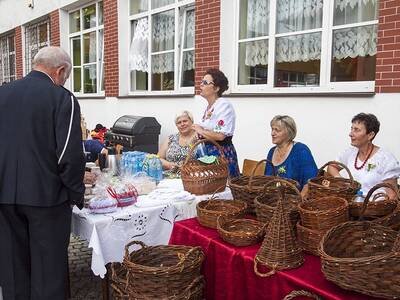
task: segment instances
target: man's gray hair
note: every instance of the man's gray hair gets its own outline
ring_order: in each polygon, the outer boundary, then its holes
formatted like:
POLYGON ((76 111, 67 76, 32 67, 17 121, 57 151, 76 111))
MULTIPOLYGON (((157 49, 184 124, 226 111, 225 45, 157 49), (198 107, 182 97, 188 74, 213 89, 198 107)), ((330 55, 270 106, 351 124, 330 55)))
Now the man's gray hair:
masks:
POLYGON ((47 68, 55 69, 64 66, 66 69, 66 74, 70 74, 72 66, 70 57, 65 50, 59 47, 49 46, 50 47, 45 47, 39 50, 35 56, 33 60, 33 70, 38 66, 43 66, 47 68))

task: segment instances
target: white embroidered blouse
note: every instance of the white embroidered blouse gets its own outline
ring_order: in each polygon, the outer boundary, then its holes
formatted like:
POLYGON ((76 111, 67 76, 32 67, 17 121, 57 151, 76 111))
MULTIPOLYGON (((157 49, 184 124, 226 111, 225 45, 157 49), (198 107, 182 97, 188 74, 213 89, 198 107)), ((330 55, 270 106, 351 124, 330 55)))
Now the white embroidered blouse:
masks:
MULTIPOLYGON (((348 167, 355 180, 361 183, 361 190, 365 196, 371 188, 382 181, 389 179, 397 179, 400 175, 400 166, 398 161, 393 154, 386 150, 381 148, 372 156, 368 160, 361 170, 357 170, 354 165, 355 160, 359 149, 355 147, 350 147, 340 154, 337 160, 348 167)), ((361 166, 364 162, 357 158, 357 166, 361 166)))
POLYGON ((206 129, 210 130, 215 132, 222 133, 226 136, 233 136, 235 129, 235 123, 236 117, 234 109, 232 105, 229 101, 224 98, 218 98, 214 104, 208 109, 206 109, 199 123, 199 125, 206 129))

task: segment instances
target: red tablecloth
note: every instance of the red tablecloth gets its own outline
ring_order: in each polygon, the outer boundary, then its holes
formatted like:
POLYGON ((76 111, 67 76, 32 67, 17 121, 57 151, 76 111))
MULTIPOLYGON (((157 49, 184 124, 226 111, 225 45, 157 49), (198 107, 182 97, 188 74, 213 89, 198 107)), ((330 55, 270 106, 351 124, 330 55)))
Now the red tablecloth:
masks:
POLYGON ((264 278, 258 277, 253 270, 253 259, 261 244, 248 247, 236 247, 224 242, 219 236, 216 230, 211 229, 201 226, 196 219, 189 219, 175 223, 169 244, 197 246, 201 246, 205 253, 206 257, 202 272, 206 280, 206 287, 205 296, 207 300, 216 299, 243 300, 276 299, 280 300, 291 291, 303 289, 316 293, 327 299, 334 299, 371 300, 376 298, 366 296, 355 292, 347 291, 326 280, 321 271, 320 258, 310 255, 305 255, 305 263, 300 268, 278 272, 270 277, 264 278))

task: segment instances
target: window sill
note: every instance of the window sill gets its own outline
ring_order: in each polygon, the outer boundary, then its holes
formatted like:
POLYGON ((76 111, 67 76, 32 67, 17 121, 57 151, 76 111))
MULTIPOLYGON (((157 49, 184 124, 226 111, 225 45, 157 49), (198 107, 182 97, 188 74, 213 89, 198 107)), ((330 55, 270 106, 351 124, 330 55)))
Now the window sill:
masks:
POLYGON ((196 95, 193 93, 176 93, 172 94, 172 93, 167 94, 163 93, 141 93, 139 94, 132 94, 117 96, 117 99, 125 99, 144 98, 182 98, 193 97, 196 95))
POLYGON ((75 97, 79 100, 100 100, 98 99, 102 100, 106 99, 106 96, 105 95, 97 94, 84 95, 80 94, 82 95, 75 95, 75 97))

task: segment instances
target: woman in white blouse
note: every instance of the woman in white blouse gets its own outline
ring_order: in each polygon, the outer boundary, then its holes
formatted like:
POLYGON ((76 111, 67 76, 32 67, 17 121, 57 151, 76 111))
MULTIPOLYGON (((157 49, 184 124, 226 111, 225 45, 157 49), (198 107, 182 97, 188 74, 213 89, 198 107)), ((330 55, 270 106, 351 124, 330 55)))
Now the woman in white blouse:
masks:
MULTIPOLYGON (((361 191, 365 196, 373 186, 379 183, 384 182, 392 184, 397 191, 397 180, 400 175, 400 168, 399 163, 392 153, 373 144, 372 142, 379 130, 380 123, 374 114, 360 113, 353 117, 352 122, 351 130, 349 135, 351 139, 351 147, 347 149, 339 156, 338 160, 347 166, 352 174, 355 180, 361 183, 361 191)), ((340 176, 338 167, 328 166, 328 173, 334 176, 340 176)), ((386 191, 391 199, 396 196, 392 190, 388 189, 386 191)))
MULTIPOLYGON (((216 141, 223 148, 224 154, 229 163, 229 174, 231 177, 235 177, 239 175, 239 171, 236 151, 232 141, 235 128, 235 112, 233 106, 229 101, 222 97, 223 92, 228 89, 228 81, 224 73, 217 69, 209 69, 203 78, 200 85, 201 95, 207 100, 208 104, 204 112, 200 124, 193 124, 193 129, 202 137, 216 141)), ((219 151, 215 145, 207 143, 206 148, 207 155, 219 155, 219 151)))

